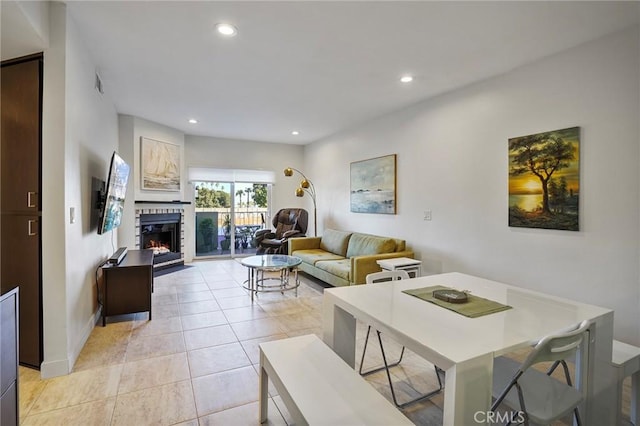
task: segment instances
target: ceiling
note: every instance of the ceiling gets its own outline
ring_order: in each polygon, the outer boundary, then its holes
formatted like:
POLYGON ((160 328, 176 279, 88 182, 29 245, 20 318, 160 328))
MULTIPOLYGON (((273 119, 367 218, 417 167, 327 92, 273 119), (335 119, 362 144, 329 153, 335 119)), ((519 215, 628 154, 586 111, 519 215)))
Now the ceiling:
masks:
POLYGON ((107 95, 114 101, 118 112, 152 120, 180 130, 188 134, 272 142, 304 144, 431 97, 510 70, 549 55, 636 24, 640 16, 640 2, 536 2, 338 1, 257 1, 199 2, 171 1, 67 1, 67 6, 99 71, 107 95), (238 28, 237 37, 223 38, 214 33, 214 24, 227 21, 238 28), (405 85, 398 80, 403 74, 413 74, 414 81, 405 85), (198 124, 188 124, 190 117, 198 120, 198 124))

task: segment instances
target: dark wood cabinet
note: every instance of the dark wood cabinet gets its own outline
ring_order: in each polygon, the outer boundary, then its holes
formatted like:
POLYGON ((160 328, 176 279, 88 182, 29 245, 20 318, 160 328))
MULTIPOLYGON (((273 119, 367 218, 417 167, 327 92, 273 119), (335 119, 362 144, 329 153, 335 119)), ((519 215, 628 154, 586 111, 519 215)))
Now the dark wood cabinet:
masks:
POLYGON ((21 363, 38 368, 40 364, 41 331, 40 300, 40 270, 37 259, 33 262, 23 261, 21 260, 34 258, 34 253, 39 253, 40 229, 40 221, 38 216, 9 215, 3 215, 1 223, 0 235, 2 236, 2 282, 20 287, 21 299, 27 299, 26 303, 21 300, 20 342, 21 340, 20 357, 21 363))
POLYGON ((1 176, 2 212, 25 212, 36 213, 40 211, 39 195, 40 190, 40 76, 41 60, 36 59, 2 66, 1 82, 2 102, 2 135, 1 156, 2 162, 0 171, 1 176))
POLYGON ((19 360, 21 364, 39 369, 43 360, 41 251, 41 207, 40 203, 41 185, 41 152, 42 80, 43 60, 42 55, 34 55, 29 57, 2 62, 0 78, 1 91, 0 188, 0 287, 2 291, 18 286, 20 290, 20 346, 19 360))
POLYGON ((18 330, 18 289, 16 288, 0 296, 0 424, 4 426, 18 425, 18 330))
POLYGON ((119 265, 108 264, 102 267, 103 277, 103 307, 102 316, 103 326, 106 325, 106 317, 110 316, 149 311, 149 321, 152 316, 151 297, 153 286, 153 250, 129 250, 119 265))

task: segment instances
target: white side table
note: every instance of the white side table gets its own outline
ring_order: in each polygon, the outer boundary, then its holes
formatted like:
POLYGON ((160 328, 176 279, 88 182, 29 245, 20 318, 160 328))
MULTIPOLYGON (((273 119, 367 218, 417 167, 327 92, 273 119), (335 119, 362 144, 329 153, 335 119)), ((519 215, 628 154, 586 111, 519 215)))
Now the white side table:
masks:
POLYGON ((384 270, 390 271, 395 270, 405 270, 409 275, 412 278, 418 277, 422 275, 421 268, 421 261, 419 260, 403 257, 395 258, 379 260, 378 259, 377 264, 384 270))

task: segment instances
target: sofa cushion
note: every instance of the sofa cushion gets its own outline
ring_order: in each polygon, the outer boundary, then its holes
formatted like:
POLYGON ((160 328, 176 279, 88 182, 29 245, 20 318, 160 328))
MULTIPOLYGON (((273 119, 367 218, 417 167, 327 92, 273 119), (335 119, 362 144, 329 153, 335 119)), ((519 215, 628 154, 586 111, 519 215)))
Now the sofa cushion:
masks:
POLYGON ((344 279, 349 281, 349 276, 351 268, 351 263, 350 259, 344 259, 340 260, 336 260, 318 261, 315 265, 317 268, 327 272, 344 279))
POLYGON ((344 259, 344 257, 319 249, 307 249, 303 250, 297 250, 292 253, 292 255, 300 258, 303 262, 311 265, 315 265, 317 261, 334 260, 339 260, 344 259))
POLYGON ((395 252, 396 244, 392 238, 388 238, 370 235, 354 233, 349 240, 348 249, 347 247, 346 257, 350 258, 351 257, 365 255, 370 255, 395 252))
POLYGON ((340 231, 328 229, 325 229, 320 244, 320 248, 324 250, 340 256, 345 257, 347 250, 347 246, 349 242, 350 236, 353 234, 350 232, 340 231))

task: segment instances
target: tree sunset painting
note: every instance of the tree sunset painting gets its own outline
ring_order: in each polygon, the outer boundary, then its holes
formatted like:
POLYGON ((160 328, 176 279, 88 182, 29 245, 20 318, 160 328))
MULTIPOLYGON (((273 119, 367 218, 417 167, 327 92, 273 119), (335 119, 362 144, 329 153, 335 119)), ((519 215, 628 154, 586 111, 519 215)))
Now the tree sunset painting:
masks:
POLYGON ((509 139, 509 226, 579 231, 579 126, 509 139))

